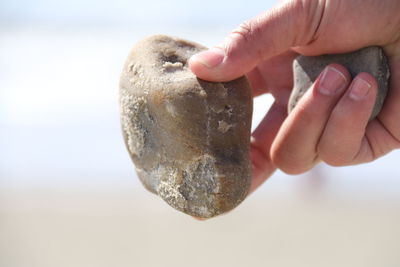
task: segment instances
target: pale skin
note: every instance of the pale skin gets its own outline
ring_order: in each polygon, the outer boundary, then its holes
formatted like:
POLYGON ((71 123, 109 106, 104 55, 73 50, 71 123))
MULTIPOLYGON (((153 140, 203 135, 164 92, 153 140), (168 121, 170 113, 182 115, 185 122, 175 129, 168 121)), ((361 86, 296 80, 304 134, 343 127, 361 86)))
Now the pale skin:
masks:
POLYGON ((372 161, 400 147, 400 0, 291 0, 282 3, 276 7, 244 23, 230 34, 221 45, 216 46, 191 58, 189 63, 192 71, 200 78, 212 81, 228 81, 246 74, 252 86, 254 96, 270 92, 276 100, 252 136, 251 154, 253 165, 253 177, 251 191, 255 190, 278 168, 290 174, 297 174, 305 172, 321 161, 334 166, 353 165, 372 161), (374 120, 369 121, 377 91, 377 83, 374 77, 367 73, 361 73, 352 79, 345 67, 333 63, 323 71, 315 83, 298 104, 291 114, 287 115, 287 103, 293 84, 292 71, 291 67, 293 60, 298 54, 311 55, 348 52, 372 45, 382 46, 388 58, 391 72, 389 93, 380 114, 374 120))

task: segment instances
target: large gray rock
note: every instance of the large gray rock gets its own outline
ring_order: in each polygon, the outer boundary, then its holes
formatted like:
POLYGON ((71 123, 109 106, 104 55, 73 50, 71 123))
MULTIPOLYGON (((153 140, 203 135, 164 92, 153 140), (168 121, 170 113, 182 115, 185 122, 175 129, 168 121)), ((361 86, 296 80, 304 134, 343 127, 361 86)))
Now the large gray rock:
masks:
POLYGON ((289 100, 288 108, 289 112, 293 109, 299 100, 312 85, 313 83, 326 66, 332 63, 336 63, 346 66, 353 78, 360 72, 367 72, 373 75, 378 80, 378 93, 371 117, 372 120, 380 111, 388 91, 388 85, 390 73, 387 60, 383 50, 379 47, 374 46, 372 47, 368 47, 351 53, 330 55, 314 56, 300 56, 295 59, 293 65, 294 83, 294 87, 289 100))
POLYGON ((205 218, 223 213, 237 206, 247 195, 251 179, 251 165, 249 154, 252 107, 251 91, 247 80, 243 77, 231 82, 221 83, 213 83, 198 79, 188 68, 188 58, 206 48, 198 44, 172 37, 159 35, 144 39, 135 46, 128 57, 120 79, 120 92, 121 120, 124 139, 130 155, 136 167, 137 174, 146 188, 162 198, 173 207, 188 214, 205 218))

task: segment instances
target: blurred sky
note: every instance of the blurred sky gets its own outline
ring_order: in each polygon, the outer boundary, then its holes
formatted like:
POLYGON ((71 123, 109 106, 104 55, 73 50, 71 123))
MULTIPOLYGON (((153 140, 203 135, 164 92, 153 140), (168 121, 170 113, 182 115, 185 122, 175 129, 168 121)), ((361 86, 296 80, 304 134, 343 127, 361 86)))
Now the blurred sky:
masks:
MULTIPOLYGON (((2 0, 0 6, 0 187, 14 186, 18 187, 77 186, 87 188, 121 186, 137 186, 137 181, 129 158, 122 141, 119 124, 117 95, 119 74, 126 56, 135 42, 147 35, 161 33, 176 35, 210 46, 222 40, 227 33, 242 22, 271 7, 276 1, 187 1, 182 0, 166 1, 131 1, 125 0, 103 1, 66 1, 43 1, 2 0)), ((400 188, 396 165, 400 154, 395 152, 371 164, 342 168, 333 168, 323 165, 313 172, 334 190, 354 192, 372 191, 397 194, 400 188)), ((297 179, 277 172, 269 184, 277 188, 295 184, 297 179)), ((271 102, 269 96, 256 100, 254 124, 260 120, 271 102)), ((298 177, 312 177, 311 173, 298 177)))
POLYGON ((147 27, 158 27, 162 24, 168 24, 169 27, 174 24, 186 27, 214 28, 221 24, 227 25, 240 23, 243 19, 248 19, 257 14, 271 7, 276 1, 269 0, 263 1, 258 0, 247 3, 241 0, 221 1, 215 1, 207 0, 199 1, 177 0, 163 0, 141 1, 117 0, 111 1, 97 0, 75 1, 61 0, 57 1, 43 0, 34 1, 20 0, 13 1, 9 0, 3 0, 0 5, 0 19, 6 24, 18 24, 28 22, 50 24, 50 25, 59 24, 72 26, 73 25, 79 26, 88 25, 102 27, 123 27, 132 28, 132 26, 147 27))

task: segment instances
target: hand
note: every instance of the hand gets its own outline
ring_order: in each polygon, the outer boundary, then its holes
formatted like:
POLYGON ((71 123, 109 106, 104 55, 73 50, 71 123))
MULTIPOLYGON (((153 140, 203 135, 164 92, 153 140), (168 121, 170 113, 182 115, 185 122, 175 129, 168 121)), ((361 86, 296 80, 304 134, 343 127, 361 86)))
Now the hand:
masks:
POLYGON ((350 165, 371 161, 400 146, 400 15, 400 0, 335 0, 331 1, 315 0, 293 0, 287 1, 249 21, 244 23, 230 34, 222 44, 192 57, 189 63, 192 71, 200 78, 212 81, 228 81, 246 74, 252 86, 254 96, 270 92, 276 100, 265 117, 253 134, 252 147, 252 158, 254 169, 252 191, 272 174, 276 166, 288 173, 297 174, 308 170, 321 160, 335 166, 350 165), (377 87, 375 78, 365 72, 352 79, 344 67, 336 64, 331 65, 322 73, 313 86, 301 100, 291 114, 287 116, 287 101, 293 85, 291 64, 298 53, 305 55, 314 55, 349 52, 372 45, 382 46, 388 57, 391 71, 389 94, 382 110, 375 120, 368 121, 376 95, 377 87))

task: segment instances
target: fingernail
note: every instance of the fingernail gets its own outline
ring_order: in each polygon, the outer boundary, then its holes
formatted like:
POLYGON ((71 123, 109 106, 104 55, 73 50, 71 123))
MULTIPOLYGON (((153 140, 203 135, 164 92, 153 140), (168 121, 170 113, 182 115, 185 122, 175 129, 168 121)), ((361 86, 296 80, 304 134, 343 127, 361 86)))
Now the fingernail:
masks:
POLYGON ((354 81, 351 86, 350 91, 349 97, 353 99, 354 100, 360 100, 366 96, 369 92, 372 85, 368 82, 360 77, 356 77, 354 81))
POLYGON ((345 87, 347 80, 347 79, 344 74, 335 68, 331 66, 328 66, 324 71, 322 75, 321 79, 319 83, 319 90, 321 94, 328 95, 328 96, 333 95, 337 92, 345 87))
POLYGON ((193 61, 197 61, 205 66, 205 67, 210 68, 214 68, 222 63, 223 60, 225 56, 225 52, 222 49, 218 48, 211 48, 211 49, 201 52, 193 56, 190 60, 193 61))

